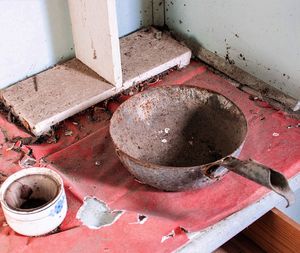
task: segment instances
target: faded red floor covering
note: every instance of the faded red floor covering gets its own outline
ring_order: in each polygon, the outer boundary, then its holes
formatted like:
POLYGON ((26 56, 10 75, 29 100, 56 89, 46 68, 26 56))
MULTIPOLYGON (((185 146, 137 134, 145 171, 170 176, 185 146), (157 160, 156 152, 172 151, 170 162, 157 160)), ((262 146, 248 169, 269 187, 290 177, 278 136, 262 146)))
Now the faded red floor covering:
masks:
MULTIPOLYGON (((219 221, 258 200, 266 194, 268 190, 237 175, 229 173, 221 180, 211 186, 197 191, 173 193, 162 192, 150 187, 138 183, 121 164, 115 154, 108 130, 109 120, 93 121, 89 120, 88 115, 82 114, 73 117, 66 121, 58 132, 62 136, 57 144, 46 144, 27 146, 23 146, 23 150, 31 148, 37 160, 43 158, 39 164, 57 170, 64 179, 69 208, 66 219, 60 227, 59 231, 53 234, 34 238, 30 238, 19 235, 10 229, 6 224, 0 208, 0 252, 156 252, 170 252, 176 249, 188 241, 186 234, 180 227, 192 232, 202 229, 219 221), (125 211, 118 221, 112 225, 98 230, 91 230, 80 224, 75 216, 85 196, 94 196, 103 201, 112 209, 125 211), (135 224, 138 214, 146 215, 149 219, 143 224, 135 224), (173 231, 175 235, 162 242, 162 238, 173 231), (73 131, 72 136, 64 136, 65 129, 73 131)), ((245 145, 241 155, 243 159, 251 158, 282 172, 289 178, 300 172, 300 128, 295 127, 299 122, 289 118, 264 103, 256 103, 249 99, 249 95, 238 90, 225 80, 207 70, 200 63, 193 63, 183 71, 174 71, 166 77, 157 85, 176 84, 185 84, 208 88, 221 93, 236 103, 243 111, 247 118, 249 129, 245 145)), ((1 130, 0 135, 0 172, 8 175, 20 169, 18 162, 23 155, 12 150, 7 150, 12 144, 4 140, 8 138, 28 135, 17 127, 7 122, 2 115, 0 121, 1 130)), ((109 108, 114 109, 118 104, 112 103, 109 108)))

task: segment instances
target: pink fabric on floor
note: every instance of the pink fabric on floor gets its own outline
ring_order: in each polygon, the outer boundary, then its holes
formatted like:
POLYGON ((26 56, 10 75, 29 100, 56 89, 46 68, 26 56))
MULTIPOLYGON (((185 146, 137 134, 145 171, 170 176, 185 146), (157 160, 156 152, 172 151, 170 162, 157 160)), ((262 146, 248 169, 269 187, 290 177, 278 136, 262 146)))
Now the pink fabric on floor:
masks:
MULTIPOLYGON (((185 230, 192 232, 200 230, 217 222, 257 201, 266 194, 268 190, 250 181, 232 173, 228 173, 223 179, 206 188, 194 191, 173 193, 160 191, 137 182, 121 164, 115 154, 108 130, 109 121, 89 122, 84 114, 78 118, 85 127, 80 129, 73 124, 71 119, 64 122, 64 128, 73 130, 73 136, 63 136, 58 143, 31 146, 33 153, 38 159, 44 157, 46 161, 41 164, 56 170, 61 174, 64 180, 69 206, 68 214, 59 231, 54 234, 36 238, 30 238, 16 234, 9 227, 5 226, 3 214, 0 210, 0 252, 155 252, 170 252, 176 249, 188 241, 185 230), (113 225, 96 230, 91 230, 83 226, 76 218, 76 214, 85 196, 94 196, 100 200, 105 201, 111 209, 124 210, 124 214, 113 225), (136 224, 138 214, 146 215, 148 219, 144 224, 136 224)), ((254 103, 246 93, 242 92, 220 77, 205 69, 201 64, 192 63, 189 67, 181 71, 174 71, 162 81, 154 85, 179 84, 193 85, 210 89, 221 93, 236 103, 243 111, 246 116, 249 128, 246 142, 241 155, 243 159, 252 158, 283 173, 289 178, 300 172, 300 128, 296 127, 298 121, 288 118, 284 114, 273 109, 265 103, 254 103)), ((2 136, 0 141, 3 145, 0 158, 1 162, 0 171, 9 174, 20 169, 17 162, 21 154, 11 151, 6 151, 7 145, 2 136)), ((0 118, 1 129, 14 136, 23 135, 22 131, 0 118)), ((109 107, 115 109, 119 103, 114 103, 109 107)), ((123 101, 127 97, 121 97, 118 101, 123 101)))

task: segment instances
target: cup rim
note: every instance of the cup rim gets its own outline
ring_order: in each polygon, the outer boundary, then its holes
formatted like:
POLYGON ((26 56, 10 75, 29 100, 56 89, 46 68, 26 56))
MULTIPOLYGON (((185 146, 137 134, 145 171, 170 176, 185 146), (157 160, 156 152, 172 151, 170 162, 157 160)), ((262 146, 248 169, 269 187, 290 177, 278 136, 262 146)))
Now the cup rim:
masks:
POLYGON ((32 168, 23 169, 16 172, 9 176, 3 183, 0 188, 0 201, 2 208, 7 210, 8 212, 20 215, 28 215, 42 212, 43 211, 54 205, 61 196, 64 190, 63 181, 60 175, 56 172, 55 171, 45 167, 30 167, 32 168), (17 210, 10 207, 8 205, 5 200, 5 195, 7 190, 12 183, 21 178, 28 176, 32 176, 33 175, 46 175, 57 182, 59 187, 59 189, 57 195, 50 201, 45 205, 44 205, 40 208, 36 208, 31 210, 23 211, 17 210))

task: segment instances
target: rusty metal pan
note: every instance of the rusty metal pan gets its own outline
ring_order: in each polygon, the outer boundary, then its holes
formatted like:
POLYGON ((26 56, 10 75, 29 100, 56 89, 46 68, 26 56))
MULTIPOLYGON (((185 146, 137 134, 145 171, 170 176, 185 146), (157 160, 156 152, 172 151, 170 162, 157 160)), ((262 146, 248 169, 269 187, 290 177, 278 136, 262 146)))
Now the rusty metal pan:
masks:
POLYGON ((294 196, 285 177, 280 173, 268 167, 251 160, 245 161, 238 159, 247 134, 247 122, 243 113, 232 101, 220 94, 213 91, 192 86, 163 86, 149 89, 130 98, 117 109, 111 120, 110 133, 116 148, 117 155, 130 172, 141 182, 162 190, 171 191, 178 191, 189 190, 204 187, 218 180, 230 170, 271 189, 285 198, 289 204, 294 202, 294 196))

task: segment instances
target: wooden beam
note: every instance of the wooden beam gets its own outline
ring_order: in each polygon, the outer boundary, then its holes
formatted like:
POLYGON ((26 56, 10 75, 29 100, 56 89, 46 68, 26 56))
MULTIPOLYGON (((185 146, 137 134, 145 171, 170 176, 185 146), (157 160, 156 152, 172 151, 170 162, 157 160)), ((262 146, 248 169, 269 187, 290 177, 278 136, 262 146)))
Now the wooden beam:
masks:
POLYGON ((122 83, 122 76, 120 50, 118 32, 115 0, 69 0, 69 5, 76 56, 81 61, 88 66, 102 77, 117 87, 121 87, 122 83))
POLYGON ((300 251, 300 225, 288 217, 277 209, 273 209, 242 232, 245 234, 245 235, 257 244, 263 249, 267 252, 273 253, 292 252, 296 253, 300 251))

